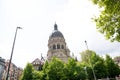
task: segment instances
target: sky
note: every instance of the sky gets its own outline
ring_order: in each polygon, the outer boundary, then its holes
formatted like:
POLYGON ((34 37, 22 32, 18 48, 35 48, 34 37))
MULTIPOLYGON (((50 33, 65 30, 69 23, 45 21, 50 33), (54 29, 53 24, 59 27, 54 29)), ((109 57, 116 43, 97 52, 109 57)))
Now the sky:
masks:
POLYGON ((12 60, 13 63, 19 67, 20 67, 24 68, 29 61, 30 63, 37 58, 41 58, 41 53, 46 59, 47 57, 48 46, 48 41, 49 37, 52 32, 53 31, 55 22, 56 22, 58 26, 58 30, 62 32, 66 41, 67 45, 71 52, 70 54, 74 53, 74 55, 78 57, 79 61, 80 59, 80 52, 84 51, 87 49, 84 41, 86 40, 88 45, 89 49, 94 51, 99 55, 103 57, 108 53, 111 57, 120 56, 120 48, 119 50, 120 43, 116 42, 111 43, 110 41, 105 39, 105 37, 96 30, 96 26, 94 21, 91 18, 99 15, 99 11, 100 11, 98 7, 94 5, 89 1, 91 0, 0 0, 0 56, 6 60, 10 58, 13 43, 16 27, 21 27, 24 29, 19 29, 18 32, 17 36, 14 50, 12 60))

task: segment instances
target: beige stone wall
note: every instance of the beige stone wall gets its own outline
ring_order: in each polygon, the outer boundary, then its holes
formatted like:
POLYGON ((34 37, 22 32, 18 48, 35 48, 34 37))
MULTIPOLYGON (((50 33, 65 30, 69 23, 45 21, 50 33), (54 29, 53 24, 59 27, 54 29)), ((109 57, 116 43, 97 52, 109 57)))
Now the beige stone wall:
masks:
POLYGON ((64 38, 62 37, 54 37, 56 38, 52 38, 48 40, 48 49, 47 58, 49 62, 53 56, 54 56, 60 59, 65 62, 67 62, 67 61, 70 56, 70 52, 68 48, 66 47, 66 43, 64 38), (60 49, 58 49, 57 45, 60 45, 60 49), (56 47, 56 49, 53 49, 54 44, 56 47))

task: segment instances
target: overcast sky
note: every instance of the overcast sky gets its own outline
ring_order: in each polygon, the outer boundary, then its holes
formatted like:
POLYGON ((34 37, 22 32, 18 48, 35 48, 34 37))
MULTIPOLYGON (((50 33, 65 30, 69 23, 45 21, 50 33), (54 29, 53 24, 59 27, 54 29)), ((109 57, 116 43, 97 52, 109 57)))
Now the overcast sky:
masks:
POLYGON ((20 67, 24 67, 25 66, 27 62, 31 62, 35 59, 41 57, 41 52, 45 58, 46 58, 48 47, 47 47, 49 36, 52 32, 54 28, 54 23, 56 22, 58 26, 58 30, 62 32, 66 41, 67 45, 71 52, 72 53, 74 53, 80 60, 80 55, 79 53, 87 49, 86 48, 84 41, 86 40, 88 44, 89 49, 94 51, 101 56, 103 56, 107 53, 108 54, 112 57, 116 56, 120 56, 120 48, 119 50, 120 43, 114 42, 113 44, 109 41, 105 40, 104 36, 98 32, 97 31, 95 25, 95 24, 91 19, 94 15, 98 16, 99 12, 99 9, 88 0, 0 0, 0 55, 2 58, 9 59, 10 57, 16 27, 19 26, 23 28, 22 30, 18 30, 18 32, 15 46, 13 56, 12 62, 16 64, 16 65, 20 67))

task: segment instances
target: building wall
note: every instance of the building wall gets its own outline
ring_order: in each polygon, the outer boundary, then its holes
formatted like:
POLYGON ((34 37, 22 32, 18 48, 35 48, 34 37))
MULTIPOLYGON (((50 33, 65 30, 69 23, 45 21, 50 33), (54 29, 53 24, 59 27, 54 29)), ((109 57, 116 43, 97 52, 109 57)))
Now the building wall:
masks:
POLYGON ((2 77, 5 67, 5 59, 4 59, 0 57, 0 80, 2 79, 2 77))
MULTIPOLYGON (((19 79, 22 74, 22 70, 23 72, 22 68, 18 68, 14 63, 11 63, 10 68, 8 80, 19 80, 19 79)), ((5 63, 6 68, 5 69, 3 73, 3 75, 2 80, 6 80, 8 69, 9 60, 8 59, 5 63)))
POLYGON ((120 68, 120 56, 114 58, 115 64, 116 62, 119 66, 120 68))
POLYGON ((21 76, 23 72, 23 69, 18 67, 17 70, 17 80, 19 80, 19 79, 21 76))

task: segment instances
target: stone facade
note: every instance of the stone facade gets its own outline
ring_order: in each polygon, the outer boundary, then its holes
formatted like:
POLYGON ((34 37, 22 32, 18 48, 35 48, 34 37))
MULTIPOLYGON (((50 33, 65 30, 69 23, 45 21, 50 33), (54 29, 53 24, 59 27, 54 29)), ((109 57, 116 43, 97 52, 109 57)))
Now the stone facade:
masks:
POLYGON ((20 80, 20 78, 23 72, 23 69, 19 67, 17 69, 17 80, 20 80))
POLYGON ((120 68, 120 56, 119 56, 117 57, 116 57, 113 59, 115 62, 116 63, 119 65, 120 68))
POLYGON ((49 62, 53 56, 54 56, 60 59, 65 62, 69 61, 68 60, 69 57, 70 59, 70 51, 66 45, 66 43, 63 35, 58 29, 58 27, 56 23, 54 26, 54 29, 52 33, 49 37, 48 44, 48 49, 47 58, 49 62))
MULTIPOLYGON (((22 68, 18 68, 14 63, 11 63, 10 66, 10 68, 8 80, 19 80, 20 76, 22 75, 23 69, 22 68)), ((3 73, 2 80, 6 80, 6 78, 8 70, 9 61, 8 59, 5 63, 5 67, 6 67, 3 73)))
POLYGON ((4 59, 0 57, 0 80, 2 79, 2 77, 5 67, 5 59, 4 59))

